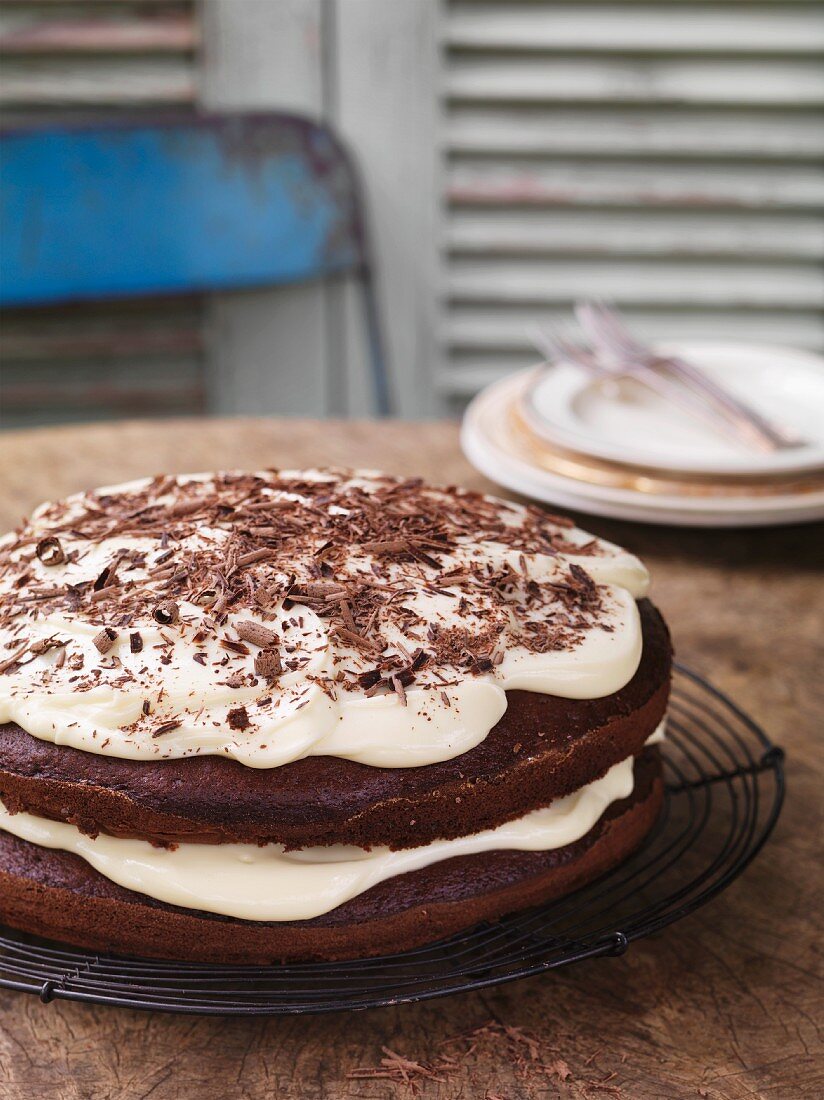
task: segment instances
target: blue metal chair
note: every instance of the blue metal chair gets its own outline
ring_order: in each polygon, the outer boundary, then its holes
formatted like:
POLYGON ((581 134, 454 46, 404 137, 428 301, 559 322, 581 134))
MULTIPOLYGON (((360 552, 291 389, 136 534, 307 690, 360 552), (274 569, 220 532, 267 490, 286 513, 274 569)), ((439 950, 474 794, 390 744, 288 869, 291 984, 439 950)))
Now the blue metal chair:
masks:
POLYGON ((348 273, 356 275, 361 287, 376 405, 382 416, 392 411, 364 208, 354 166, 331 131, 306 119, 276 113, 235 116, 201 116, 12 131, 0 136, 2 179, 0 186, 0 306, 42 305, 94 299, 212 291, 293 283, 348 273))

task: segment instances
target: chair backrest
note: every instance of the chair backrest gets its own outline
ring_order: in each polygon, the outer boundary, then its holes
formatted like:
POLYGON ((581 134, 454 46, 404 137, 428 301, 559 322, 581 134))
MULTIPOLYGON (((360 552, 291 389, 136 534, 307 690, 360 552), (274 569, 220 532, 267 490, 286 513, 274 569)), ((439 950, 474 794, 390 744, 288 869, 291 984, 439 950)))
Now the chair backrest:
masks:
POLYGON ((0 186, 0 305, 16 306, 293 283, 352 270, 361 278, 379 411, 387 412, 389 402, 371 274, 365 224, 356 176, 344 150, 328 129, 303 118, 276 113, 54 126, 5 133, 0 140, 2 179, 0 186))
POLYGON ((328 131, 306 120, 274 114, 38 129, 2 136, 2 218, 3 261, 0 282, 0 304, 15 305, 292 282, 352 268, 366 259, 354 179, 346 155, 328 131))

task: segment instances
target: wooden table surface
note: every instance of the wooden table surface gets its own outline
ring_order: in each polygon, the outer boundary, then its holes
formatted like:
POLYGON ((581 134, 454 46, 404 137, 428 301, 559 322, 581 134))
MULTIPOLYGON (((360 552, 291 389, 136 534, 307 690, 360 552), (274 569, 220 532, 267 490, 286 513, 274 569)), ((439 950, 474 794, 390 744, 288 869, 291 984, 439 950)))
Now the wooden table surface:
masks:
MULTIPOLYGON (((653 597, 670 620, 679 656, 738 700, 788 752, 788 799, 775 835, 741 879, 701 911, 612 960, 596 960, 493 990, 410 1006, 315 1018, 257 1019, 178 1017, 55 1001, 47 1006, 28 995, 0 991, 0 1097, 11 1100, 39 1097, 175 1100, 179 1098, 384 1098, 411 1095, 411 1088, 388 1079, 352 1079, 354 1069, 379 1066, 384 1047, 416 1062, 431 1063, 443 1054, 443 1040, 477 1028, 473 1051, 440 1080, 419 1079, 420 1096, 463 1100, 541 1097, 601 1098, 762 1097, 774 1100, 824 1096, 824 1063, 821 934, 822 749, 817 742, 822 713, 822 588, 815 550, 821 551, 822 529, 809 526, 744 532, 686 531, 583 518, 584 525, 637 551, 653 569, 653 597), (527 1038, 538 1044, 533 1062, 527 1038)), ((456 428, 450 424, 336 423, 250 420, 116 424, 0 435, 0 528, 7 529, 42 499, 139 475, 216 468, 347 464, 489 488, 459 454, 456 428)))

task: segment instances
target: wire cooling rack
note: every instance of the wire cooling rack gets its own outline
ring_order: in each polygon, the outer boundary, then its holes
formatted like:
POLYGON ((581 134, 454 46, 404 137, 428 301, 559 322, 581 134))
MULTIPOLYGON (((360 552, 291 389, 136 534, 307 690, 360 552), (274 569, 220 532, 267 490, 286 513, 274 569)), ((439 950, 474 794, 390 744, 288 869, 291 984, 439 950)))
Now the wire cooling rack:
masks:
POLYGON ((183 1013, 214 1014, 290 1014, 359 1009, 426 999, 503 983, 587 958, 620 955, 633 941, 657 931, 697 909, 732 882, 759 852, 778 818, 784 794, 783 754, 747 715, 708 682, 686 668, 677 665, 664 753, 666 792, 661 818, 639 852, 623 865, 581 891, 540 908, 481 925, 433 945, 377 959, 267 966, 232 966, 119 958, 56 945, 21 933, 0 929, 0 986, 38 994, 44 1002, 57 998, 183 1013))

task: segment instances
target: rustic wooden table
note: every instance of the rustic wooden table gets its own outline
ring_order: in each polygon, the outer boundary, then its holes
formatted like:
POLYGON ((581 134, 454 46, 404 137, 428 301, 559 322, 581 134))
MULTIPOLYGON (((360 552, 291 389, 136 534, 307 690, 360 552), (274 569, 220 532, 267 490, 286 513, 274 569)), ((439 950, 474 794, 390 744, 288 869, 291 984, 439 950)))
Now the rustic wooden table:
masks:
MULTIPOLYGON (((824 1096, 823 986, 820 962, 823 751, 815 740, 824 707, 821 692, 822 586, 815 555, 821 551, 821 528, 801 527, 733 533, 661 529, 583 518, 584 525, 637 551, 652 566, 655 599, 671 622, 679 656, 741 702, 788 752, 788 801, 774 837, 744 876, 703 910, 653 938, 637 943, 620 959, 597 960, 490 991, 362 1014, 293 1019, 219 1019, 167 1016, 56 1001, 46 1006, 28 995, 0 992, 0 1096, 7 1100, 41 1097, 176 1100, 180 1098, 386 1098, 411 1094, 409 1087, 387 1078, 351 1078, 358 1067, 379 1067, 384 1047, 418 1063, 433 1063, 443 1054, 442 1040, 478 1028, 471 1053, 438 1080, 417 1076, 421 1096, 442 1098, 615 1097, 631 1098, 754 1097, 776 1100, 824 1096)), ((216 468, 340 464, 374 467, 477 487, 490 487, 460 456, 455 426, 447 425, 252 421, 128 423, 0 435, 0 527, 8 529, 39 500, 143 474, 216 468)))

